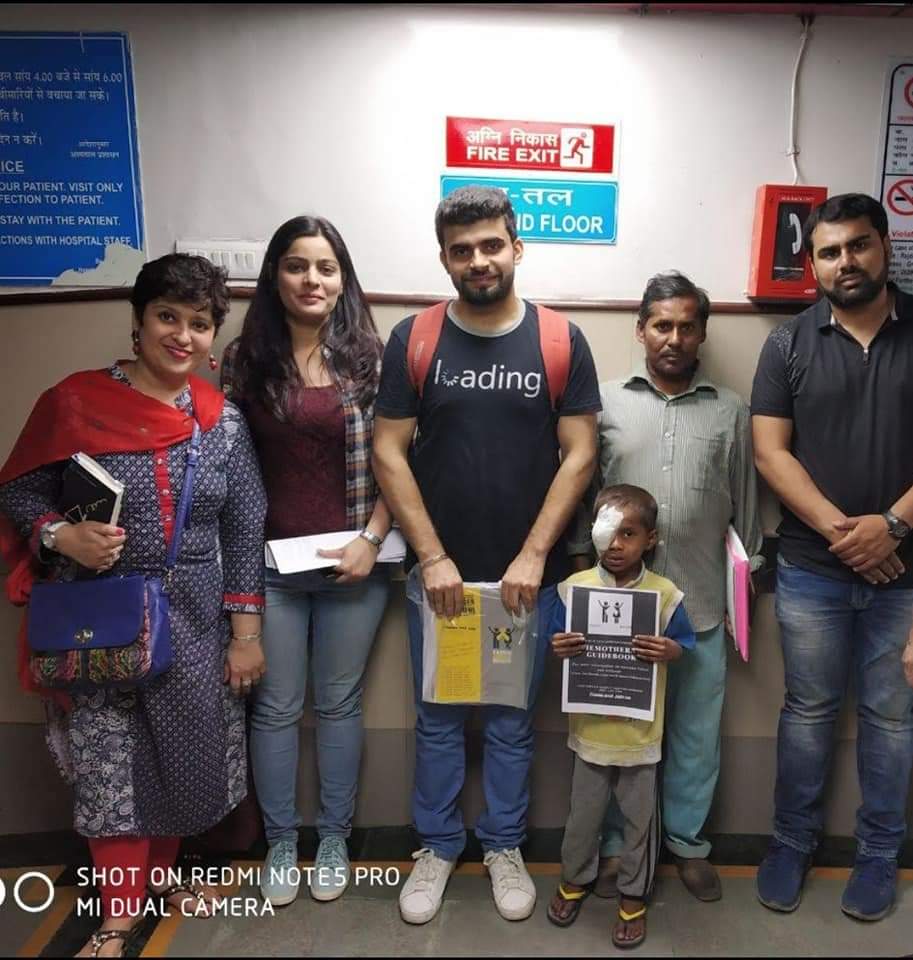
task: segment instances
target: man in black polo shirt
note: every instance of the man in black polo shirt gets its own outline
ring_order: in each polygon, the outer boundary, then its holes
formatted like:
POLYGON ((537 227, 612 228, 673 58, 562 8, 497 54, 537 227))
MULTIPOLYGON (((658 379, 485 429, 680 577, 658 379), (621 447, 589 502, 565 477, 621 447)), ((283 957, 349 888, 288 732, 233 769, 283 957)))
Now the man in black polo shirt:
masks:
POLYGON ((823 790, 831 763, 835 726, 850 672, 854 675, 858 704, 857 752, 862 804, 857 813, 855 866, 842 897, 842 911, 860 920, 879 920, 892 908, 896 883, 896 861, 905 833, 905 807, 913 757, 913 690, 905 683, 902 656, 913 616, 913 447, 908 415, 913 406, 913 299, 887 282, 890 251, 885 210, 877 201, 860 193, 832 197, 811 213, 803 236, 824 299, 772 332, 762 351, 754 381, 751 407, 757 467, 783 503, 776 599, 785 666, 786 696, 780 719, 773 842, 757 874, 758 899, 771 910, 790 911, 798 906, 805 876, 823 824, 823 790))

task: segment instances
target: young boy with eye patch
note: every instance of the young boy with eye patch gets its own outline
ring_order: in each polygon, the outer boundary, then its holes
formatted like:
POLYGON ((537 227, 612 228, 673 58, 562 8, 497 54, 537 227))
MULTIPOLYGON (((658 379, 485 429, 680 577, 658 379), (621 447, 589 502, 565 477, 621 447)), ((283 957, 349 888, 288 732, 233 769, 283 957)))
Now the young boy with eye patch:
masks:
POLYGON ((654 721, 592 714, 570 714, 568 745, 575 755, 570 807, 562 849, 562 878, 548 908, 548 918, 559 927, 573 923, 596 878, 602 825, 609 798, 613 793, 625 819, 624 848, 621 855, 618 879, 619 908, 611 939, 616 947, 629 948, 642 943, 646 935, 646 902, 652 887, 661 834, 658 806, 657 769, 661 754, 667 661, 677 660, 685 649, 694 649, 695 635, 682 603, 682 593, 672 582, 648 570, 642 558, 656 545, 657 504, 653 497, 641 487, 623 484, 604 488, 595 500, 593 538, 599 560, 595 567, 575 574, 558 586, 559 598, 551 625, 552 649, 562 659, 585 652, 584 634, 565 632, 567 587, 572 586, 641 589, 660 593, 660 636, 635 635, 632 650, 639 660, 658 664, 654 721))

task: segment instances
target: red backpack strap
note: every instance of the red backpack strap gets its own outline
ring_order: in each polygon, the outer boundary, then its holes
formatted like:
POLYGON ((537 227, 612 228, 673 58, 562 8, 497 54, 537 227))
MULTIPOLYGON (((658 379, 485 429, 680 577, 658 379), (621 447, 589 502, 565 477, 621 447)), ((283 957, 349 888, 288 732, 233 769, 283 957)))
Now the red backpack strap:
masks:
POLYGON ((410 333, 407 346, 407 369, 410 380, 421 399, 424 386, 441 333, 448 301, 442 301, 416 315, 410 333))
POLYGON ((557 409, 558 400, 563 396, 569 379, 571 359, 571 350, 569 322, 565 316, 547 307, 537 305, 539 324, 540 343, 552 409, 557 409))

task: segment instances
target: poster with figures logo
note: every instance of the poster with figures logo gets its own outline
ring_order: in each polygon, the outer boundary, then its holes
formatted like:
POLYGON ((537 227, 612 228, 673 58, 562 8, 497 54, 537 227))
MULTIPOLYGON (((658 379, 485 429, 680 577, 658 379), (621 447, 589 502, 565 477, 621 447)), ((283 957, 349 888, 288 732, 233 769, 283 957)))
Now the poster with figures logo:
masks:
POLYGON ((563 660, 562 707, 563 712, 610 715, 653 721, 655 714, 657 665, 637 659, 633 651, 633 637, 637 635, 657 635, 659 628, 660 597, 656 591, 573 586, 568 589, 566 631, 584 634, 587 644, 583 654, 563 660))
POLYGON ((632 596, 624 595, 613 597, 606 597, 594 591, 589 594, 588 625, 588 633, 607 636, 628 637, 632 635, 633 600, 632 596))

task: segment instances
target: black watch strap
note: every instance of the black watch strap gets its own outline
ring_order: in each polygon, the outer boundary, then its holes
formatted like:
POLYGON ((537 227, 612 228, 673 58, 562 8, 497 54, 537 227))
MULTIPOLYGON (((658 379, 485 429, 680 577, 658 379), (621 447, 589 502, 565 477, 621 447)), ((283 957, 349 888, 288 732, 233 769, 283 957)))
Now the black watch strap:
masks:
POLYGON ((888 526, 888 531, 891 536, 898 540, 902 540, 910 534, 911 528, 905 521, 895 515, 892 511, 888 510, 882 514, 888 526))

